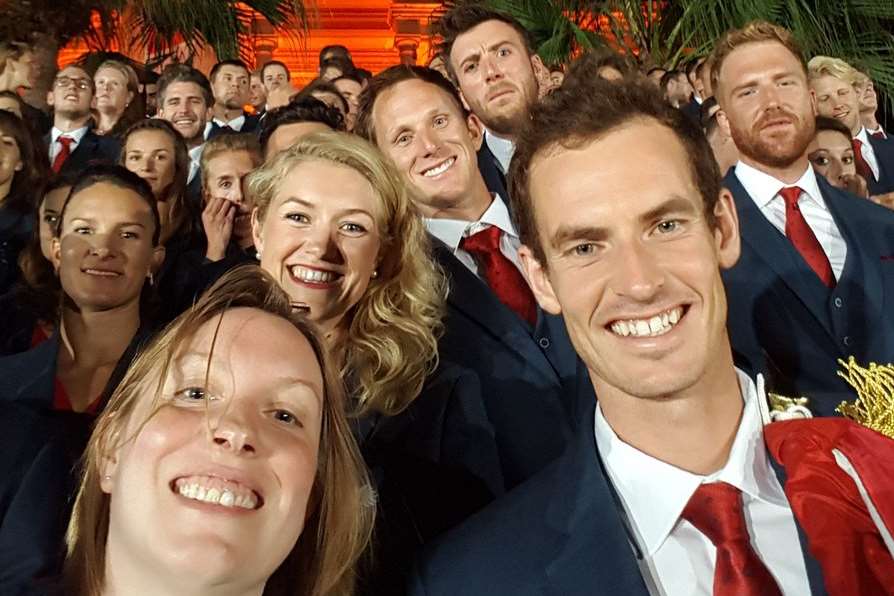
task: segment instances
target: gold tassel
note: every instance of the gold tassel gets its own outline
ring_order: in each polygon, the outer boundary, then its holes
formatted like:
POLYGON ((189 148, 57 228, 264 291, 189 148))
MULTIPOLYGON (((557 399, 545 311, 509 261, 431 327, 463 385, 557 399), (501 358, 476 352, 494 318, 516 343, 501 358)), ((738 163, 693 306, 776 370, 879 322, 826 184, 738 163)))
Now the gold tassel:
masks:
POLYGON ((836 373, 856 390, 858 397, 854 402, 843 402, 836 408, 837 412, 848 418, 889 437, 894 438, 894 364, 880 365, 873 362, 866 369, 857 364, 852 355, 847 362, 839 359, 838 363, 845 369, 836 373))

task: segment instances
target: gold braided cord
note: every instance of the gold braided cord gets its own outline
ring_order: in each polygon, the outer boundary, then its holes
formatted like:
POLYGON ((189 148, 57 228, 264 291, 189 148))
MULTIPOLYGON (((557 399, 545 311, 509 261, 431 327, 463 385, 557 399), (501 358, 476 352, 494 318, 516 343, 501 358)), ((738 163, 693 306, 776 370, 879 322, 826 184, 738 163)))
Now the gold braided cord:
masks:
POLYGON ((894 364, 880 365, 871 362, 868 369, 857 364, 852 355, 847 362, 839 359, 838 363, 845 369, 836 373, 856 390, 858 397, 854 402, 842 402, 835 410, 842 415, 889 437, 894 438, 894 364))

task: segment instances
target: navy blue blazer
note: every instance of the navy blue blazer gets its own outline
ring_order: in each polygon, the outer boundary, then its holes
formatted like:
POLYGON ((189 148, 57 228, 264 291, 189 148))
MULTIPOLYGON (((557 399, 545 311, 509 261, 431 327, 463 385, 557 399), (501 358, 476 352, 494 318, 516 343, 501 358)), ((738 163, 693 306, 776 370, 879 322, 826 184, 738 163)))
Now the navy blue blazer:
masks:
MULTIPOLYGON (((64 162, 60 171, 60 175, 77 175, 93 162, 112 164, 117 163, 121 149, 120 142, 113 137, 96 135, 92 130, 88 130, 69 157, 64 162)), ((44 135, 44 142, 48 153, 51 135, 44 135)))
POLYGON ((490 150, 485 139, 481 146, 477 153, 478 167, 488 189, 492 194, 496 194, 501 197, 506 204, 511 214, 511 208, 510 199, 507 190, 506 178, 497 159, 490 150))
POLYGON ((869 135, 869 141, 875 155, 879 168, 880 173, 879 180, 867 180, 869 190, 872 195, 894 192, 894 139, 888 138, 879 139, 869 135))
MULTIPOLYGON (((409 591, 412 596, 503 596, 650 596, 637 561, 642 558, 618 497, 601 462, 592 426, 595 404, 591 394, 591 405, 568 451, 550 467, 443 538, 416 566, 409 591)), ((805 536, 799 524, 798 529, 812 594, 826 594, 819 564, 809 553, 805 536)), ((786 483, 781 468, 775 467, 781 482, 786 483)))
POLYGON ((831 415, 842 399, 855 399, 855 394, 837 374, 837 359, 853 355, 860 362, 894 362, 894 255, 894 212, 836 189, 817 175, 821 193, 847 245, 847 257, 841 277, 833 291, 825 287, 788 240, 764 217, 731 169, 723 183, 734 195, 742 239, 742 252, 738 263, 723 274, 729 304, 727 326, 737 364, 752 374, 765 373, 768 390, 788 396, 807 396, 814 414, 831 415))
POLYGON ((494 431, 506 488, 514 487, 560 456, 570 438, 577 408, 578 358, 573 349, 562 318, 546 314, 538 309, 538 321, 533 329, 515 313, 498 300, 486 283, 464 266, 442 242, 434 240, 434 256, 448 277, 449 287, 444 335, 439 342, 439 354, 442 362, 455 364, 476 374, 481 384, 481 393, 487 414, 494 431))

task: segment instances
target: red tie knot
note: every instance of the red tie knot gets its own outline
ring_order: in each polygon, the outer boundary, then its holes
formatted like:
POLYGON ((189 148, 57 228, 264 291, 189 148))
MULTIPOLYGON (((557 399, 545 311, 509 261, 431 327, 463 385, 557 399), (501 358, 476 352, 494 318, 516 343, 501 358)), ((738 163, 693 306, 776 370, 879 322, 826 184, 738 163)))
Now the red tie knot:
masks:
POLYGON ((490 253, 499 250, 501 234, 501 230, 495 226, 489 226, 483 230, 462 239, 460 245, 462 249, 470 253, 490 253))
POLYGON ((681 516, 691 523, 717 546, 737 540, 750 540, 743 515, 740 490, 734 486, 723 482, 716 482, 700 485, 688 502, 681 516))
POLYGON ((787 206, 797 208, 798 201, 803 191, 800 187, 796 186, 784 187, 779 191, 779 195, 781 195, 787 206))
POLYGON ((64 148, 68 149, 70 146, 74 141, 74 139, 70 137, 64 136, 60 136, 57 140, 64 148))

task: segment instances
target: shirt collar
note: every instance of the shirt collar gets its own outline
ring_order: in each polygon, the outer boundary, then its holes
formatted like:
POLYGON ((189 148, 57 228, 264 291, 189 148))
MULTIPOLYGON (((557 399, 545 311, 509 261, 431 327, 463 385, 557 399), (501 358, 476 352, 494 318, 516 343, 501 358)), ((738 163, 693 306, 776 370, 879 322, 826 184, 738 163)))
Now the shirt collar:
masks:
POLYGON ((75 145, 79 144, 89 129, 88 124, 78 129, 71 131, 65 132, 54 126, 51 132, 51 146, 55 144, 60 136, 66 136, 73 139, 75 145))
POLYGON ((861 127, 860 131, 858 133, 854 138, 860 141, 864 146, 870 144, 870 142, 867 130, 865 127, 861 127))
POLYGON ((826 205, 820 191, 816 176, 812 166, 808 165, 801 177, 794 184, 787 184, 739 160, 735 167, 735 174, 749 195, 759 208, 764 209, 777 197, 779 192, 783 187, 794 186, 800 187, 807 197, 825 209, 826 205))
POLYGON ((613 484, 617 490, 644 549, 653 556, 673 531, 687 503, 700 484, 721 481, 735 486, 750 497, 781 506, 787 506, 787 500, 776 476, 770 467, 764 439, 758 400, 767 398, 759 394, 753 381, 744 372, 736 370, 744 405, 742 417, 727 462, 722 469, 708 476, 693 474, 652 457, 621 441, 605 419, 597 404, 595 419, 595 436, 599 451, 613 484))
POLYGON ((191 161, 196 163, 200 162, 202 154, 204 147, 204 143, 203 143, 189 150, 188 154, 191 161))
POLYGON ((493 133, 488 129, 485 128, 485 141, 492 153, 498 161, 502 169, 504 174, 508 173, 509 166, 515 150, 515 145, 511 140, 501 137, 493 133))
POLYGON ((462 239, 490 226, 496 226, 503 232, 513 237, 518 237, 504 201, 495 194, 491 204, 478 220, 473 222, 453 219, 429 218, 424 218, 424 223, 429 232, 443 242, 455 252, 458 248, 462 239))

